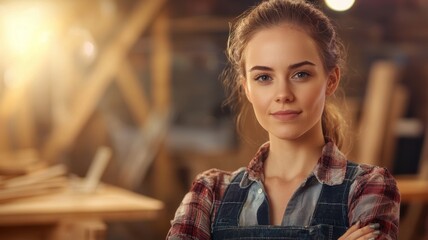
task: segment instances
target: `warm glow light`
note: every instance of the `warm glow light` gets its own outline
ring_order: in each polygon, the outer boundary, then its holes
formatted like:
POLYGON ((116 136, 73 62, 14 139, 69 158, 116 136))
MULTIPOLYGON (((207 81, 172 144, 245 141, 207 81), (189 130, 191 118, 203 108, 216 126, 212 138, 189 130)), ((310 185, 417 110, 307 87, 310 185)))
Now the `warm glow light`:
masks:
POLYGON ((13 2, 9 2, 8 4, 0 5, 0 29, 2 33, 0 37, 1 46, 8 55, 13 58, 26 56, 28 54, 39 48, 41 44, 48 44, 52 36, 54 20, 50 19, 51 15, 48 8, 42 4, 37 5, 35 4, 27 4, 21 3, 13 4, 13 2))
POLYGON ((5 86, 9 88, 14 86, 16 83, 16 72, 12 69, 7 69, 4 73, 3 78, 3 82, 5 86))
POLYGON ((338 11, 345 11, 351 8, 353 5, 355 1, 356 0, 325 0, 327 6, 333 10, 338 11))
POLYGON ((97 54, 97 46, 93 37, 91 33, 87 29, 80 27, 72 27, 69 31, 69 33, 68 38, 70 42, 73 42, 74 47, 76 47, 78 55, 76 55, 80 58, 79 61, 83 61, 84 63, 89 64, 94 60, 97 54))
POLYGON ((83 43, 83 48, 82 46, 83 53, 86 57, 91 58, 95 55, 95 47, 94 43, 87 41, 83 43))

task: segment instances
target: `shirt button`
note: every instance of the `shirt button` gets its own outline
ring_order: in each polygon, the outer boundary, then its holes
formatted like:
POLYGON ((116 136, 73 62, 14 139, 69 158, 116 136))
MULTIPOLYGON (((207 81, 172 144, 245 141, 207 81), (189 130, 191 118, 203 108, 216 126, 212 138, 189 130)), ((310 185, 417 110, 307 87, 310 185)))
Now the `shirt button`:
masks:
POLYGON ((261 194, 263 191, 260 187, 258 190, 258 194, 261 194))

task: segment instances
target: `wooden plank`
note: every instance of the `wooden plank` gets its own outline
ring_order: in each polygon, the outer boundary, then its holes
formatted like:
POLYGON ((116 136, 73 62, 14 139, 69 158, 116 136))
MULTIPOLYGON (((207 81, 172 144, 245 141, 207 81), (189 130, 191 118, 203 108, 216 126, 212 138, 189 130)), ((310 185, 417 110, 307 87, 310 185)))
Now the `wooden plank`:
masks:
POLYGON ((40 195, 51 194, 64 189, 69 183, 65 177, 57 177, 31 184, 2 189, 0 189, 0 203, 6 203, 10 201, 16 201, 23 198, 34 197, 40 195))
POLYGON ((136 122, 141 126, 143 125, 145 121, 149 110, 149 106, 147 98, 140 83, 138 77, 133 70, 129 61, 124 60, 120 69, 118 73, 118 77, 116 78, 116 82, 129 108, 136 122))
POLYGON ((100 57, 98 63, 90 74, 87 80, 88 84, 81 92, 81 96, 76 100, 72 108, 73 116, 68 122, 54 129, 43 149, 43 155, 46 160, 50 162, 55 161, 60 153, 70 146, 80 132, 86 122, 96 107, 98 101, 111 81, 129 50, 135 43, 142 32, 146 30, 151 22, 159 11, 164 5, 167 0, 150 0, 148 1, 140 1, 124 24, 122 30, 106 49, 100 57))
POLYGON ((110 148, 106 147, 100 147, 97 151, 95 156, 82 185, 80 190, 87 193, 95 191, 96 187, 97 187, 110 159, 112 152, 110 148))
MULTIPOLYGON (((23 149, 15 151, 12 153, 2 153, 0 156, 0 174, 2 177, 6 177, 26 174, 33 171, 46 167, 44 162, 40 161, 39 152, 35 149, 28 148, 30 149, 23 149)), ((1 177, 0 181, 2 181, 1 177)))
POLYGON ((151 73, 153 77, 153 88, 154 98, 153 100, 154 104, 153 108, 157 111, 164 112, 168 112, 170 108, 170 101, 171 91, 170 87, 171 71, 170 67, 171 55, 171 46, 169 34, 170 28, 170 24, 167 11, 163 11, 160 15, 154 25, 152 34, 153 38, 152 41, 154 46, 153 53, 151 56, 151 73))
MULTIPOLYGON (((154 46, 153 54, 151 56, 151 73, 153 77, 152 84, 154 96, 153 103, 153 108, 164 116, 168 116, 171 108, 170 104, 171 88, 170 80, 171 78, 171 46, 169 34, 171 29, 167 11, 163 11, 159 16, 153 28, 153 39, 152 39, 154 46)), ((157 148, 159 151, 153 165, 155 189, 155 196, 167 202, 168 212, 174 212, 172 203, 176 203, 177 193, 176 191, 171 191, 163 187, 167 183, 171 188, 169 189, 178 189, 178 178, 176 169, 166 146, 165 146, 163 140, 157 144, 157 148)), ((158 232, 167 232, 169 227, 168 221, 169 223, 170 216, 162 215, 155 227, 158 232)))
POLYGON ((385 128, 389 115, 391 98, 393 93, 394 86, 399 74, 399 69, 394 63, 385 61, 380 61, 374 63, 371 69, 366 94, 362 111, 361 122, 360 122, 357 162, 375 165, 380 165, 381 154, 383 146, 383 142, 385 135, 385 128))
POLYGON ((63 191, 52 194, 40 196, 4 203, 0 205, 0 226, 26 225, 37 224, 50 224, 60 222, 61 220, 71 218, 76 219, 99 218, 108 221, 125 221, 157 218, 164 208, 164 204, 158 200, 141 195, 122 189, 108 185, 103 184, 94 192, 89 194, 68 189, 63 191))
POLYGON ((396 129, 398 121, 404 116, 407 109, 408 101, 408 93, 407 89, 403 86, 397 84, 394 88, 393 92, 390 106, 389 115, 387 118, 388 121, 385 124, 385 136, 383 142, 382 156, 379 160, 380 165, 387 168, 391 170, 393 169, 394 158, 396 151, 395 147, 397 142, 396 129))
MULTIPOLYGON (((140 130, 142 134, 138 135, 132 142, 129 148, 128 153, 124 162, 129 164, 123 165, 119 171, 119 182, 122 187, 133 190, 137 190, 149 169, 153 161, 159 153, 163 144, 165 136, 166 136, 169 123, 169 116, 156 113, 152 113, 148 118, 144 126, 141 126, 140 130)), ((163 168, 171 168, 171 164, 166 164, 163 168)))
MULTIPOLYGON (((153 104, 152 113, 147 120, 143 119, 145 125, 140 125, 143 135, 135 140, 130 149, 128 156, 128 161, 133 163, 132 166, 124 166, 120 172, 119 179, 122 185, 130 189, 136 189, 140 184, 156 155, 161 148, 163 141, 169 122, 170 100, 170 54, 171 48, 169 40, 169 22, 168 13, 165 9, 156 19, 152 33, 153 51, 151 55, 151 73, 153 77, 152 81, 153 104)), ((166 163, 163 167, 164 169, 171 168, 171 164, 166 163)))
POLYGON ((16 187, 33 184, 42 181, 50 179, 56 177, 65 175, 67 171, 65 166, 63 165, 57 165, 48 168, 39 170, 28 174, 17 177, 4 181, 0 182, 0 188, 11 188, 16 187))
POLYGON ((397 183, 397 185, 400 191, 402 204, 403 203, 410 202, 428 202, 428 180, 424 179, 419 179, 417 175, 416 176, 412 175, 414 176, 398 176, 396 177, 397 183))

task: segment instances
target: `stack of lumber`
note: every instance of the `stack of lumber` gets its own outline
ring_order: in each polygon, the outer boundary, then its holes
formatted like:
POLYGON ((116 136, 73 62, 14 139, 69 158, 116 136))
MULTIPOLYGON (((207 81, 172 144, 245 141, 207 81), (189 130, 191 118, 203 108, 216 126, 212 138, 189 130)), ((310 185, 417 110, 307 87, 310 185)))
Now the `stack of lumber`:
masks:
POLYGON ((0 156, 0 203, 17 199, 51 193, 63 189, 67 184, 66 167, 62 165, 47 166, 37 159, 32 152, 27 151, 17 154, 0 156))

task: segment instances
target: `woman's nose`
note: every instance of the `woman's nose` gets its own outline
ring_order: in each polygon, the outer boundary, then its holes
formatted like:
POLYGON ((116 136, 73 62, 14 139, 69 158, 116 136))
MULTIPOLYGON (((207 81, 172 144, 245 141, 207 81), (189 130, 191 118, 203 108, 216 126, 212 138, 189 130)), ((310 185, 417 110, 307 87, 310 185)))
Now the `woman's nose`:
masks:
POLYGON ((277 96, 275 98, 275 102, 280 103, 288 103, 293 102, 295 98, 293 93, 289 85, 284 83, 279 85, 278 88, 277 96))

